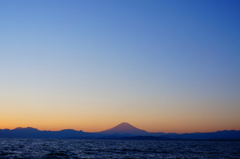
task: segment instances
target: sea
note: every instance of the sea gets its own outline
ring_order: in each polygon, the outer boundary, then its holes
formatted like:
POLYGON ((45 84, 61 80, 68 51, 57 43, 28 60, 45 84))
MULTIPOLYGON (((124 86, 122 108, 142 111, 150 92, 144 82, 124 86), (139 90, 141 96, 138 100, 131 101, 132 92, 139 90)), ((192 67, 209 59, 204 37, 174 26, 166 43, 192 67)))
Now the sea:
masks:
POLYGON ((8 158, 12 159, 19 158, 27 158, 31 159, 34 158, 38 159, 57 158, 61 159, 70 158, 74 159, 77 158, 83 158, 87 159, 96 158, 106 158, 127 159, 131 158, 142 159, 154 158, 159 159, 206 159, 212 158, 217 159, 229 158, 240 159, 240 141, 204 141, 182 140, 88 140, 78 139, 74 140, 64 139, 8 139, 2 138, 0 141, 0 158, 8 158))

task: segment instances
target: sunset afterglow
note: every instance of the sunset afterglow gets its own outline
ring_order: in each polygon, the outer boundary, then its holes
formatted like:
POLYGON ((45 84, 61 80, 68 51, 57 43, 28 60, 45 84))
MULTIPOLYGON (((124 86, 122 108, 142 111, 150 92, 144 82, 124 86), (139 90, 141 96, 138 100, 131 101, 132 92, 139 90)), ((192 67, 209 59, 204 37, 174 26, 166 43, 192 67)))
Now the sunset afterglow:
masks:
POLYGON ((202 132, 210 132, 222 130, 240 130, 240 20, 239 1, 205 1, 156 1, 139 1, 135 0, 127 1, 76 1, 55 1, 51 0, 35 1, 0 1, 0 129, 13 129, 17 127, 32 127, 42 130, 55 130, 70 129, 81 130, 85 132, 99 132, 113 127, 122 122, 127 122, 141 129, 151 132, 179 133, 202 132))

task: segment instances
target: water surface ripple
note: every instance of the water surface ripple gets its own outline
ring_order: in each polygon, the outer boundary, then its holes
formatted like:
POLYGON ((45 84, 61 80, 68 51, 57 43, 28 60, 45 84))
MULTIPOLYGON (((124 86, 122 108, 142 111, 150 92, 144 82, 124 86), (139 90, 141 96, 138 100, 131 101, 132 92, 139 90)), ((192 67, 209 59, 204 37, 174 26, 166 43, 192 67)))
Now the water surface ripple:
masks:
POLYGON ((240 141, 193 141, 171 140, 102 140, 75 140, 53 139, 0 139, 0 158, 38 158, 42 159, 53 158, 99 158, 156 158, 178 159, 199 158, 201 159, 206 158, 240 158, 240 141))

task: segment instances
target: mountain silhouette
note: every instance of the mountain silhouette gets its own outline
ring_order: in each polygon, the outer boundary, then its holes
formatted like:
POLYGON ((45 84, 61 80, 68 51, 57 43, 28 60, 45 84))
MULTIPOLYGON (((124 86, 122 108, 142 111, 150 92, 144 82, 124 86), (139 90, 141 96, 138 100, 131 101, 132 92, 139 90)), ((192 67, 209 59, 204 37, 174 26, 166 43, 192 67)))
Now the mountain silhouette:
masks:
POLYGON ((108 129, 104 131, 103 131, 99 133, 108 134, 126 134, 139 135, 143 135, 148 134, 148 132, 144 130, 139 129, 133 126, 126 122, 122 122, 122 123, 110 129, 108 129))
POLYGON ((12 130, 17 131, 38 131, 38 129, 30 127, 22 128, 23 127, 18 127, 12 130))
POLYGON ((42 131, 35 128, 30 127, 24 128, 19 127, 12 130, 8 129, 0 129, 0 138, 38 138, 59 139, 115 139, 138 140, 144 140, 167 139, 183 139, 190 140, 194 139, 205 140, 240 140, 240 130, 226 130, 214 132, 198 133, 187 133, 183 134, 171 133, 150 133, 144 130, 139 129, 125 122, 124 122, 110 129, 104 131, 92 133, 88 132, 78 131, 72 129, 68 129, 57 131, 48 131, 44 130, 42 131))

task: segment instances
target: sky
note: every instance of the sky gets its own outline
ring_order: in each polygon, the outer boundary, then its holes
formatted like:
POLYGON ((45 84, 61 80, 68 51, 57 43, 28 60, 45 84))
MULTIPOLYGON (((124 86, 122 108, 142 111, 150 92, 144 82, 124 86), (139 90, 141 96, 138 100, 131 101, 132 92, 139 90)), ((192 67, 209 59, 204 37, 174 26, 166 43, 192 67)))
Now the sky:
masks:
POLYGON ((82 130, 86 132, 96 132, 106 130, 123 122, 127 122, 136 127, 151 132, 174 132, 179 133, 202 132, 211 132, 221 130, 240 130, 240 1, 236 0, 203 0, 199 1, 185 0, 160 1, 156 0, 101 0, 82 1, 74 0, 50 0, 34 1, 0 0, 0 129, 22 127, 32 127, 42 130, 56 130, 69 129, 82 130))

